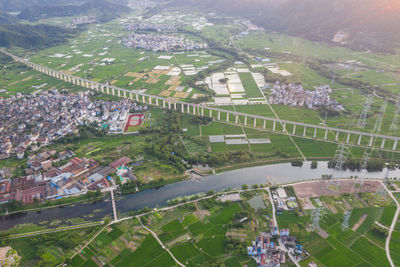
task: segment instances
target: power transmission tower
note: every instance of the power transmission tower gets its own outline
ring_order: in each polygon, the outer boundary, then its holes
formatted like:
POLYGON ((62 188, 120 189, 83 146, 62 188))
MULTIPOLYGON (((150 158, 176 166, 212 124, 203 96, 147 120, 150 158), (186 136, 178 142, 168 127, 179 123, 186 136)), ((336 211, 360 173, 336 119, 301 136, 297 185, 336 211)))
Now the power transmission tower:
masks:
MULTIPOLYGON (((400 95, 398 95, 396 101, 395 106, 395 110, 394 117, 389 130, 393 132, 393 133, 397 133, 398 123, 398 119, 400 111, 400 95)), ((388 165, 387 168, 386 174, 384 178, 384 183, 388 184, 389 182, 389 175, 391 167, 392 166, 388 165)), ((379 189, 376 193, 379 195, 381 195, 383 194, 378 191, 380 191, 379 189)), ((394 155, 392 154, 391 161, 392 163, 394 155)), ((380 190, 383 190, 385 195, 385 200, 386 198, 386 192, 382 189, 380 190)))
POLYGON ((384 101, 382 106, 380 110, 380 113, 378 119, 375 124, 373 129, 373 133, 379 134, 378 133, 380 132, 382 124, 383 118, 383 116, 386 110, 387 106, 387 101, 384 101))
POLYGON ((357 122, 356 127, 359 128, 364 129, 366 125, 366 119, 371 107, 372 101, 373 96, 370 93, 367 97, 366 101, 364 105, 364 107, 357 122))
POLYGON ((396 132, 397 130, 398 120, 400 109, 400 97, 399 95, 396 101, 395 108, 395 110, 394 117, 389 130, 393 132, 396 132))
POLYGON ((375 196, 376 196, 381 199, 385 201, 387 200, 387 194, 384 188, 380 187, 380 189, 375 192, 375 196))
POLYGON ((323 207, 319 207, 315 209, 314 209, 311 214, 311 220, 312 228, 314 231, 318 231, 320 228, 320 221, 323 217, 325 213, 325 209, 323 207))
MULTIPOLYGON (((382 130, 381 129, 383 118, 383 116, 386 110, 387 106, 387 101, 384 101, 382 106, 380 110, 379 116, 376 122, 375 123, 372 133, 373 134, 380 134, 378 133, 382 130)), ((366 170, 368 162, 372 154, 374 147, 375 140, 371 145, 370 147, 367 147, 364 153, 361 168, 361 170, 366 170)), ((364 172, 361 176, 361 182, 360 184, 361 188, 364 184, 365 174, 364 172)), ((373 139, 376 140, 376 139, 377 138, 373 139)))
POLYGON ((335 164, 334 169, 332 177, 332 179, 330 179, 328 183, 328 187, 333 186, 338 191, 340 188, 340 180, 335 178, 339 178, 341 177, 336 177, 336 174, 343 170, 343 167, 348 157, 350 151, 349 147, 345 144, 341 142, 338 146, 337 150, 335 152, 335 156, 333 160, 334 166, 335 164))
POLYGON ((332 76, 331 83, 334 84, 335 83, 336 75, 335 71, 333 71, 331 72, 332 76))
POLYGON ((151 113, 149 112, 150 128, 152 128, 152 122, 151 117, 151 113))
POLYGON ((349 228, 349 220, 351 216, 352 212, 351 210, 349 211, 348 211, 344 213, 342 225, 341 224, 342 231, 347 231, 349 228))
POLYGON ((343 143, 340 143, 335 153, 335 166, 334 170, 337 171, 341 171, 347 159, 349 152, 349 147, 343 143))

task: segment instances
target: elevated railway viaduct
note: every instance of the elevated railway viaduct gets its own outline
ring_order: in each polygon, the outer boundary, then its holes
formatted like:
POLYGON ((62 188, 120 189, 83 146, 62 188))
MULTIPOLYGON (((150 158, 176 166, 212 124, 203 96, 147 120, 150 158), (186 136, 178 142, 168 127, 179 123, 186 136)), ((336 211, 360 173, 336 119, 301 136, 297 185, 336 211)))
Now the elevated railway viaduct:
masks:
POLYGON ((76 76, 68 74, 37 64, 31 62, 0 49, 1 52, 9 56, 14 60, 45 74, 72 84, 80 86, 96 91, 124 98, 128 98, 146 104, 167 109, 172 109, 184 113, 200 116, 207 116, 213 119, 213 120, 276 133, 328 142, 340 142, 343 140, 349 144, 366 147, 372 147, 375 143, 380 149, 397 151, 399 141, 400 137, 357 131, 357 130, 337 128, 291 121, 232 111, 201 104, 188 103, 174 99, 170 99, 148 94, 135 90, 129 90, 106 84, 96 82, 76 76))

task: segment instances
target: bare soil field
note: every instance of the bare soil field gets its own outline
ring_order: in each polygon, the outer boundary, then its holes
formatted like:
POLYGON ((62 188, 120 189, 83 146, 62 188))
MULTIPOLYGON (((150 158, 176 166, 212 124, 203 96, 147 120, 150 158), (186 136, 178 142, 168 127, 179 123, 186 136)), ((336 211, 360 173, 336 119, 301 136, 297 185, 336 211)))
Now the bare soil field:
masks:
POLYGON ((381 184, 377 181, 364 181, 364 186, 360 186, 360 180, 341 180, 338 190, 333 190, 337 187, 331 187, 329 181, 314 181, 303 183, 296 184, 293 186, 296 194, 301 199, 305 198, 309 198, 323 196, 339 196, 345 193, 352 193, 356 194, 360 192, 374 192, 381 189, 381 184))
POLYGON ((356 231, 362 224, 366 218, 367 216, 367 214, 364 214, 359 220, 352 228, 353 231, 356 231))

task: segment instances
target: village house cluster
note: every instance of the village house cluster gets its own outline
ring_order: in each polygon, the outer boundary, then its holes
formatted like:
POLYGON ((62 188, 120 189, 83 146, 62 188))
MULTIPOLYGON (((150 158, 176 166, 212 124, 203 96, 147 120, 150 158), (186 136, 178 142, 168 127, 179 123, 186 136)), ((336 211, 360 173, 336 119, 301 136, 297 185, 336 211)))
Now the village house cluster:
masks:
POLYGON ((82 17, 74 18, 73 21, 67 26, 70 28, 76 28, 83 25, 98 23, 99 21, 95 18, 97 17, 91 16, 80 16, 82 17))
POLYGON ((158 24, 152 23, 127 23, 129 24, 125 24, 124 26, 126 30, 135 31, 147 31, 166 32, 177 32, 177 28, 175 25, 171 24, 157 23, 158 24))
POLYGON ((192 40, 185 39, 183 36, 175 35, 156 34, 148 33, 144 33, 140 34, 136 33, 131 33, 128 37, 123 39, 123 45, 127 47, 133 47, 141 49, 149 50, 155 52, 167 52, 183 50, 189 51, 203 49, 207 48, 207 43, 199 43, 192 40))
POLYGON ((282 264, 286 263, 286 250, 293 255, 296 261, 302 260, 305 252, 301 244, 298 244, 296 236, 290 236, 290 232, 287 228, 279 230, 274 223, 272 219, 270 222, 270 232, 261 232, 260 235, 256 237, 255 241, 252 241, 252 246, 247 247, 247 254, 252 257, 256 260, 258 266, 265 267, 278 267, 282 264))
POLYGON ((6 99, 0 98, 0 159, 8 158, 15 155, 22 160, 28 150, 35 151, 66 135, 78 133, 78 126, 94 123, 107 129, 112 130, 117 130, 124 127, 130 110, 136 110, 143 107, 127 99, 118 101, 90 100, 90 92, 83 92, 76 94, 62 94, 55 90, 51 90, 40 94, 24 95, 20 94, 6 99))
POLYGON ((305 90, 301 84, 281 84, 277 81, 271 90, 271 95, 269 98, 269 102, 272 104, 281 104, 296 107, 306 107, 310 109, 315 109, 319 107, 326 107, 338 111, 343 110, 343 106, 336 101, 330 98, 330 93, 332 93, 332 88, 328 85, 317 87, 314 91, 309 90, 305 90))
POLYGON ((9 179, 0 179, 0 203, 6 203, 12 200, 19 201, 25 203, 63 198, 64 197, 75 196, 86 193, 90 190, 105 190, 113 185, 113 179, 108 175, 118 172, 122 167, 127 170, 120 178, 124 177, 133 181, 137 179, 126 165, 132 162, 130 158, 123 157, 107 166, 100 166, 94 159, 80 158, 74 157, 74 153, 70 151, 63 151, 59 153, 55 151, 45 151, 37 155, 29 156, 28 164, 31 174, 19 178, 9 179), (57 167, 53 166, 59 162, 68 159, 67 162, 57 167))

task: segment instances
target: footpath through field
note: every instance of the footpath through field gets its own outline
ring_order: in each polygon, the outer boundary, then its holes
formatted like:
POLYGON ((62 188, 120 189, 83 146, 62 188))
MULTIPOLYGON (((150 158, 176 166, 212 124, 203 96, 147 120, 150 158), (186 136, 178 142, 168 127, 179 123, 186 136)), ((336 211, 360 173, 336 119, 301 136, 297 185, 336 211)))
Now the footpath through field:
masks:
POLYGON ((158 242, 163 249, 167 251, 172 258, 178 265, 182 267, 186 267, 186 266, 179 262, 171 252, 162 242, 158 237, 155 232, 154 232, 150 229, 148 227, 144 226, 140 218, 141 217, 137 217, 142 227, 152 234, 153 236, 158 242))

